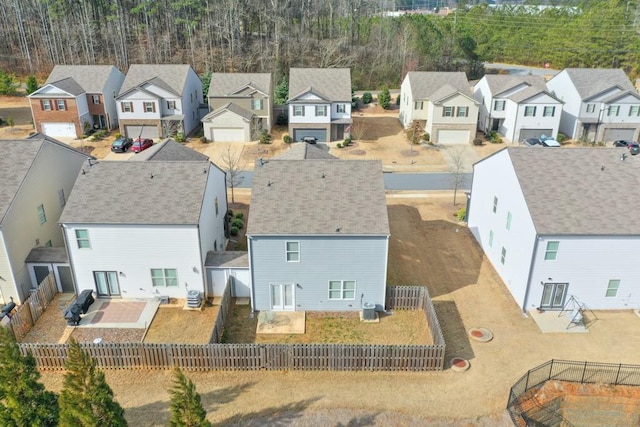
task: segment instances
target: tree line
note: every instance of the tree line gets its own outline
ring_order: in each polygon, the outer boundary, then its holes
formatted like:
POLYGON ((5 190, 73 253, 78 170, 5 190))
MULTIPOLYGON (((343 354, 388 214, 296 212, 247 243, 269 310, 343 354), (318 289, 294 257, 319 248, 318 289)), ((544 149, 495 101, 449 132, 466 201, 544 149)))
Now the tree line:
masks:
POLYGON ((289 67, 351 67, 353 86, 359 89, 376 89, 384 86, 397 87, 405 73, 412 70, 466 71, 470 79, 482 77, 482 61, 497 61, 536 65, 550 63, 553 68, 574 67, 623 67, 628 73, 637 72, 639 47, 637 1, 591 0, 569 7, 502 6, 490 7, 484 5, 460 8, 447 16, 418 14, 388 17, 381 12, 383 0, 23 0, 0 0, 0 16, 4 25, 0 26, 0 68, 22 75, 37 74, 42 80, 55 64, 113 64, 126 71, 131 63, 189 63, 201 74, 212 72, 273 72, 277 82, 287 74, 289 67))

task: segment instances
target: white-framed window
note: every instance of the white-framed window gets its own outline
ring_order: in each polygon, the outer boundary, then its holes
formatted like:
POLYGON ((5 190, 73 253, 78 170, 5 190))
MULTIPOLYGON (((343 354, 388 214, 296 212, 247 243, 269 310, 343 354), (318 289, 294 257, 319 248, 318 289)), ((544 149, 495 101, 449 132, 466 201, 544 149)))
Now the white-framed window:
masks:
POLYGON ((330 280, 329 283, 329 300, 351 300, 355 299, 356 282, 352 280, 330 280))
POLYGON ((609 280, 608 282, 607 291, 606 289, 605 297, 616 297, 619 289, 620 283, 621 282, 618 278, 614 280, 609 280))
POLYGON ((176 101, 167 101, 167 109, 175 110, 176 108, 176 101))
POLYGON ((39 221, 40 224, 42 225, 46 223, 46 217, 45 210, 43 204, 42 204, 37 207, 37 213, 39 221))
POLYGON ((446 106, 444 107, 443 108, 443 117, 453 117, 454 115, 454 107, 452 106, 446 106))
POLYGON ((512 216, 511 212, 509 212, 507 213, 506 224, 506 229, 509 230, 510 230, 511 226, 512 216))
POLYGON ((557 259, 557 255, 559 248, 559 241, 550 241, 548 242, 547 242, 544 259, 547 260, 555 260, 557 259))
POLYGON ((326 105, 319 105, 315 107, 315 115, 316 117, 325 116, 327 111, 326 105))
POLYGON ((61 208, 65 206, 66 204, 66 199, 64 191, 64 189, 60 189, 58 192, 59 204, 61 208))
POLYGON ((175 269, 151 269, 152 286, 157 287, 177 287, 178 283, 177 270, 175 269))
POLYGON ((78 249, 90 249, 91 247, 88 231, 87 229, 75 229, 75 235, 78 249))
POLYGON ((415 101, 414 104, 414 109, 417 110, 422 110, 424 105, 423 101, 415 101))
POLYGON ((92 94, 92 100, 93 104, 100 104, 100 95, 98 95, 94 94, 93 96, 92 94))
POLYGON ((505 264, 506 257, 507 255, 507 251, 505 247, 502 247, 501 254, 501 264, 505 264))
POLYGON ((456 116, 459 117, 468 117, 469 108, 466 106, 459 106, 461 107, 457 107, 456 116))
POLYGON ((495 213, 497 212, 498 204, 498 200, 497 196, 494 196, 493 205, 493 213, 495 213))
POLYGON ((51 111, 52 109, 51 100, 47 99, 42 99, 44 100, 41 100, 42 109, 45 111, 51 111))
POLYGON ((616 106, 610 106, 608 109, 608 116, 617 116, 619 115, 620 107, 619 105, 614 105, 616 106))
POLYGON ((131 102, 121 102, 121 108, 122 112, 133 112, 133 103, 131 102))
POLYGON ((494 110, 497 111, 504 111, 505 107, 505 100, 495 100, 494 103, 494 110))
POLYGON ((155 112, 155 103, 153 102, 145 102, 143 103, 144 111, 147 112, 155 112))
POLYGON ((66 110, 66 101, 62 99, 57 99, 56 102, 57 110, 62 110, 60 111, 66 110))
POLYGON ((629 116, 640 116, 640 106, 636 105, 633 105, 629 107, 629 116))
POLYGON ((296 241, 288 241, 285 246, 286 256, 286 262, 300 262, 300 242, 296 241))
POLYGON ((536 114, 537 107, 535 106, 525 106, 524 116, 527 117, 534 117, 536 114))
POLYGON ((488 241, 489 247, 492 247, 494 238, 494 234, 492 230, 490 230, 489 235, 489 243, 488 241))
POLYGON ((215 206, 215 210, 216 218, 219 214, 219 205, 218 198, 216 197, 214 202, 215 206))
POLYGON ((304 107, 299 105, 295 105, 294 107, 293 105, 293 112, 294 116, 304 116, 304 107))
POLYGON ((587 104, 586 108, 586 112, 588 113, 592 113, 595 112, 595 104, 587 104))
POLYGON ((545 106, 543 112, 543 117, 554 117, 555 115, 555 106, 545 106))
POLYGON ((252 99, 252 109, 255 110, 260 110, 262 109, 263 101, 262 99, 252 99))
POLYGON ((345 113, 346 111, 346 105, 344 104, 336 104, 336 112, 339 113, 345 113))

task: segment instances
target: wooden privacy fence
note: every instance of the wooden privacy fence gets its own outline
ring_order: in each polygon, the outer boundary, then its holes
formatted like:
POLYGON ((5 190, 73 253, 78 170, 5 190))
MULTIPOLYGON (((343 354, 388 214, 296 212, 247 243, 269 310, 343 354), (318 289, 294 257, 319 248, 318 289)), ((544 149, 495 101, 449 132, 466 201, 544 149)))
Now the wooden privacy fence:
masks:
MULTIPOLYGON (((228 313, 231 296, 230 286, 227 286, 211 337, 215 343, 198 345, 180 344, 122 343, 81 344, 101 369, 167 369, 178 367, 188 370, 312 370, 357 371, 361 370, 380 371, 419 371, 442 370, 444 366, 445 344, 435 311, 425 287, 402 287, 388 288, 387 307, 399 309, 418 309, 424 311, 434 341, 434 345, 391 345, 345 344, 229 344, 219 343, 228 313)), ((51 344, 23 343, 19 345, 23 354, 31 351, 40 369, 63 370, 68 350, 68 344, 51 344)))
POLYGON ((219 343, 222 339, 225 321, 226 321, 230 305, 231 299, 231 289, 233 285, 234 276, 230 276, 227 282, 223 295, 220 308, 217 314, 212 333, 210 338, 209 343, 219 343))
POLYGON ((23 338, 29 330, 33 327, 46 308, 53 299, 57 293, 57 287, 52 272, 46 277, 45 277, 35 290, 31 290, 31 295, 25 300, 23 304, 17 307, 15 312, 11 316, 9 324, 13 333, 16 338, 23 338))

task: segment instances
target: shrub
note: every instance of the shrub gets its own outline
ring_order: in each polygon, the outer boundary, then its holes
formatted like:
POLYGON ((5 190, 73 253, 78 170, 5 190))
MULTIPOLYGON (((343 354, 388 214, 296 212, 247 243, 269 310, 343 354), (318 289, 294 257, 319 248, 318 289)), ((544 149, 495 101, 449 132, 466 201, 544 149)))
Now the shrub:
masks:
POLYGON ((181 143, 186 141, 186 138, 183 132, 179 132, 174 136, 174 140, 177 142, 181 143))
POLYGON ((399 94, 396 98, 396 105, 400 105, 401 99, 401 95, 399 94))
POLYGON ((7 123, 10 127, 14 127, 15 123, 13 118, 12 117, 8 117, 7 119, 7 123))
POLYGON ((232 221, 232 227, 236 227, 236 228, 240 229, 244 227, 244 223, 242 219, 238 218, 234 218, 232 221))
POLYGON ((352 109, 357 109, 359 108, 360 98, 356 96, 353 96, 352 99, 352 109))
POLYGON ((122 136, 122 134, 118 132, 119 133, 115 133, 115 135, 114 135, 116 139, 121 138, 122 136))
POLYGON ((287 134, 283 136, 283 142, 287 144, 290 144, 292 141, 292 139, 290 135, 287 134))
POLYGON ((364 92, 362 96, 362 102, 365 104, 369 104, 372 102, 373 98, 371 93, 369 92, 364 92))
POLYGON ((422 137, 423 140, 427 142, 431 141, 430 140, 430 134, 427 132, 425 132, 422 137))
POLYGON ((281 126, 286 125, 288 124, 288 120, 286 115, 284 113, 280 113, 277 117, 276 120, 276 124, 281 126))
POLYGON ((558 133, 556 140, 561 143, 567 139, 568 139, 567 135, 566 135, 562 133, 558 133))
POLYGON ((236 227, 233 226, 229 228, 231 229, 229 230, 231 235, 234 236, 238 235, 239 229, 236 227))
POLYGON ((26 89, 27 95, 29 95, 39 89, 37 81, 35 75, 30 75, 27 80, 26 85, 26 89))
POLYGON ((389 92, 389 90, 386 86, 379 92, 378 99, 379 105, 385 110, 389 109, 391 100, 391 96, 389 92))
POLYGON ((260 134, 259 137, 259 142, 262 144, 270 144, 272 139, 271 135, 270 135, 266 129, 263 129, 260 134))
POLYGON ((242 220, 244 217, 244 216, 243 212, 238 212, 235 216, 235 218, 242 220))
POLYGON ((233 218, 234 216, 234 214, 232 210, 230 208, 227 212, 227 214, 229 218, 233 218))
POLYGON ((459 209, 457 213, 457 219, 460 221, 465 221, 466 219, 466 207, 463 207, 459 209))
POLYGON ((199 138, 201 143, 206 143, 208 142, 206 137, 204 136, 200 136, 200 138, 199 138))
POLYGON ((483 144, 482 139, 478 138, 476 138, 473 140, 473 144, 477 146, 481 146, 483 144))
POLYGON ((350 143, 352 142, 350 137, 348 137, 344 139, 343 143, 342 143, 344 147, 346 147, 352 144, 350 143))
POLYGON ((343 148, 343 147, 342 143, 337 143, 337 148, 343 148))

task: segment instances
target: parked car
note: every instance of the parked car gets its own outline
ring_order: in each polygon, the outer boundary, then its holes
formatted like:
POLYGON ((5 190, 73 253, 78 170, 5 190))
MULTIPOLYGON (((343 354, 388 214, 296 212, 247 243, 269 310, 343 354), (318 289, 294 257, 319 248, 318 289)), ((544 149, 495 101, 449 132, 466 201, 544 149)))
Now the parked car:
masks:
POLYGON ((133 143, 130 150, 136 153, 140 152, 152 146, 153 145, 153 141, 152 139, 142 138, 137 138, 133 143))
POLYGON ((542 146, 547 147, 561 147, 561 145, 557 140, 550 138, 542 140, 541 141, 542 146))
POLYGON ((301 141, 307 143, 312 144, 316 144, 317 140, 317 137, 313 136, 305 136, 301 138, 301 141))
POLYGON ((524 140, 524 145, 528 146, 532 146, 541 145, 541 143, 540 139, 536 138, 528 138, 524 140))
POLYGON ((112 144, 111 147, 111 151, 124 153, 125 152, 131 147, 133 143, 133 139, 124 137, 119 137, 121 138, 117 138, 112 144))
POLYGON ((639 154, 640 152, 640 145, 637 143, 633 141, 623 140, 617 140, 612 144, 616 147, 624 147, 628 148, 630 154, 635 155, 639 154))

